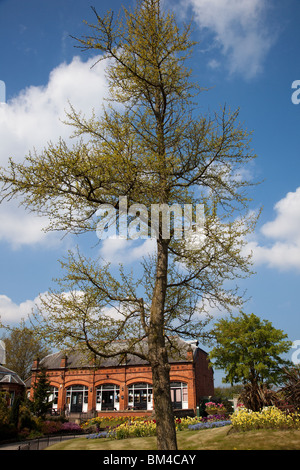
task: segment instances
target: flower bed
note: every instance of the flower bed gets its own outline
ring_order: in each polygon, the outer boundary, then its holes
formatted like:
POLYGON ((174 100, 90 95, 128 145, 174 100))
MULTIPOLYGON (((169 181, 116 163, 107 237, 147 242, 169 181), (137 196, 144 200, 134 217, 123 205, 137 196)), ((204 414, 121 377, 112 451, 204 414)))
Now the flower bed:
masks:
POLYGON ((232 424, 231 423, 231 420, 219 420, 221 421, 215 420, 211 420, 211 421, 197 423, 197 424, 190 425, 187 427, 191 430, 194 430, 209 429, 217 427, 221 427, 232 424))
POLYGON ((234 429, 241 431, 246 431, 254 429, 300 429, 300 415, 297 413, 288 413, 279 409, 274 406, 264 407, 260 412, 254 412, 243 407, 241 407, 232 414, 231 419, 234 429))
POLYGON ((105 417, 97 417, 90 419, 81 425, 82 431, 88 432, 92 429, 97 430, 97 432, 101 430, 107 430, 128 422, 138 422, 147 420, 145 417, 136 417, 120 416, 116 417, 112 416, 105 417))
MULTIPOLYGON (((86 437, 89 439, 95 439, 107 437, 118 440, 133 437, 147 437, 156 435, 156 420, 146 420, 138 419, 132 420, 132 419, 125 421, 116 426, 107 427, 105 430, 91 433, 86 437)), ((223 426, 232 423, 226 419, 224 415, 215 415, 205 418, 195 417, 175 418, 176 431, 182 431, 186 429, 202 429, 223 426)), ((94 423, 103 424, 103 421, 99 421, 99 418, 95 418, 84 424, 84 428, 88 429, 91 424, 96 425, 94 423)))

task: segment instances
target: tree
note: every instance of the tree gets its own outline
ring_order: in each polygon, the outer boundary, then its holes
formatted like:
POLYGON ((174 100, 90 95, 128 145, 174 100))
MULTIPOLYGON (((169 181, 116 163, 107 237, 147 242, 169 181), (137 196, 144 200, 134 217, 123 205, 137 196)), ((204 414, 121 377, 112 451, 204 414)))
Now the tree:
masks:
POLYGON ((6 351, 6 366, 18 374, 22 380, 26 380, 29 376, 33 362, 36 357, 43 357, 50 353, 49 349, 35 334, 35 330, 26 326, 23 319, 17 327, 8 327, 8 335, 4 338, 6 351))
POLYGON ((224 382, 232 385, 239 383, 243 384, 249 397, 249 403, 252 402, 252 408, 259 408, 264 399, 264 391, 268 385, 278 383, 282 375, 283 371, 282 367, 290 363, 279 355, 288 352, 291 347, 292 343, 287 340, 287 335, 281 330, 274 328, 270 322, 266 320, 262 320, 257 316, 253 314, 248 315, 243 312, 238 316, 234 318, 231 314, 229 318, 223 318, 216 322, 212 331, 212 335, 216 344, 210 353, 210 357, 213 361, 214 367, 226 370, 225 374, 224 382))
POLYGON ((31 408, 34 414, 38 417, 44 418, 47 412, 51 406, 51 402, 49 400, 50 387, 51 387, 45 368, 41 368, 38 376, 33 386, 34 393, 33 394, 33 399, 31 404, 31 408))
MULTIPOLYGON (((139 0, 133 12, 123 7, 123 13, 116 20, 111 12, 101 18, 94 9, 97 22, 90 25, 90 35, 76 40, 80 48, 101 53, 99 60, 105 60, 110 99, 101 116, 84 117, 71 106, 67 118, 77 140, 71 148, 61 139, 57 144, 50 143, 41 154, 30 153, 20 165, 11 160, 8 169, 1 170, 2 198, 22 197, 22 204, 28 209, 50 218, 49 229, 69 231, 78 234, 95 231, 103 221, 98 212, 104 203, 109 205, 104 217, 106 225, 115 224, 120 234, 123 229, 120 197, 125 198, 130 207, 131 223, 141 226, 144 222, 148 232, 154 227, 141 208, 148 214, 153 203, 160 209, 192 207, 193 225, 197 225, 195 210, 197 206, 203 207, 204 215, 199 246, 192 242, 194 234, 190 229, 190 237, 180 237, 173 217, 169 233, 165 234, 162 215, 155 225, 154 238, 156 246, 154 255, 143 259, 139 270, 136 265, 133 272, 120 266, 118 274, 100 260, 88 259, 81 253, 72 253, 61 263, 66 273, 59 282, 60 287, 44 298, 36 328, 53 342, 61 346, 82 348, 99 358, 117 356, 122 360, 129 352, 149 361, 152 369, 154 405, 156 413, 158 449, 176 449, 176 437, 170 393, 169 358, 176 353, 176 344, 172 339, 174 335, 198 339, 209 319, 210 308, 218 306, 229 311, 243 304, 243 296, 231 281, 251 274, 251 259, 243 251, 245 236, 254 229, 257 216, 249 211, 249 198, 245 190, 251 183, 244 179, 244 167, 255 157, 249 147, 249 136, 238 121, 238 111, 230 112, 225 107, 213 115, 199 116, 193 102, 201 87, 191 81, 191 70, 186 67, 194 43, 190 39, 191 24, 180 29, 173 14, 162 11, 160 0, 139 0), (116 217, 106 218, 111 207, 116 217)), ((130 222, 129 228, 138 236, 130 222)))

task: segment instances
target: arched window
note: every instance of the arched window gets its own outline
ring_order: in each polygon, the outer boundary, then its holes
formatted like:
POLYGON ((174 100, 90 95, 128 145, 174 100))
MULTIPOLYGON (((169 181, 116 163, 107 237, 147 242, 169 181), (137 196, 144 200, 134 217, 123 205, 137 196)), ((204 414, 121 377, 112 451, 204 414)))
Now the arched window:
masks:
POLYGON ((96 410, 119 410, 119 398, 120 386, 113 384, 103 384, 97 388, 96 395, 96 410))
POLYGON ((67 388, 66 397, 66 407, 69 412, 74 413, 83 412, 87 412, 88 402, 88 387, 81 385, 73 385, 67 388))
POLYGON ((134 383, 128 387, 128 408, 147 410, 153 410, 153 402, 152 385, 147 383, 134 383))
POLYGON ((174 409, 187 409, 188 407, 188 393, 187 384, 183 382, 171 382, 170 386, 171 390, 171 398, 172 404, 174 409))

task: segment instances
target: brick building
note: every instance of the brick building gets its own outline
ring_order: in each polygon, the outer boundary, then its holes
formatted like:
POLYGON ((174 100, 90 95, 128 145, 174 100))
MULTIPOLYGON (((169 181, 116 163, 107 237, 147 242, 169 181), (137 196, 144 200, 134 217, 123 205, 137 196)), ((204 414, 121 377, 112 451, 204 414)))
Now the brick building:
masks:
MULTIPOLYGON (((58 413, 64 411, 68 414, 77 413, 95 414, 101 416, 108 414, 135 414, 150 415, 153 410, 152 375, 149 363, 133 355, 128 355, 121 365, 116 357, 104 360, 99 367, 83 359, 82 354, 74 352, 70 353, 66 356, 62 351, 47 356, 39 362, 35 361, 32 368, 32 374, 31 387, 35 382, 41 368, 45 368, 51 387, 52 410, 58 413)), ((213 378, 213 370, 209 367, 207 353, 196 345, 188 343, 177 337, 177 343, 179 355, 170 359, 171 396, 174 409, 189 410, 194 413, 201 397, 213 395, 214 391, 213 378)))
POLYGON ((14 399, 18 396, 23 397, 26 389, 25 384, 21 379, 16 372, 12 371, 0 364, 0 392, 4 392, 6 394, 8 402, 8 406, 12 406, 14 399))

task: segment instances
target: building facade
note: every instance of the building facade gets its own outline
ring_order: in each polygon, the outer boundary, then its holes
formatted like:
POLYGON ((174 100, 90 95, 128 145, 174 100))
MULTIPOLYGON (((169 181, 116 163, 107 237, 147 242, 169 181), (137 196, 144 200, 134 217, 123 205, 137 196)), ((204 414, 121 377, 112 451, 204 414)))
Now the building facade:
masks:
MULTIPOLYGON (((44 367, 47 371, 48 379, 51 385, 51 396, 53 412, 59 414, 63 411, 67 414, 77 413, 84 413, 102 416, 108 414, 123 414, 131 415, 135 414, 150 415, 153 411, 152 371, 148 363, 132 355, 128 356, 124 363, 119 364, 116 359, 107 359, 98 367, 86 362, 79 353, 73 352, 66 356, 63 352, 58 352, 45 357, 41 362, 35 361, 32 368, 31 395, 33 392, 32 387, 38 378, 39 371, 44 367)), ((194 413, 201 397, 214 395, 213 370, 209 366, 207 352, 180 339, 180 358, 170 359, 171 399, 175 410, 189 410, 194 413)))
POLYGON ((12 371, 0 364, 0 391, 6 394, 8 406, 12 406, 13 402, 14 402, 15 398, 19 396, 23 398, 26 389, 25 384, 21 379, 16 372, 12 371))

